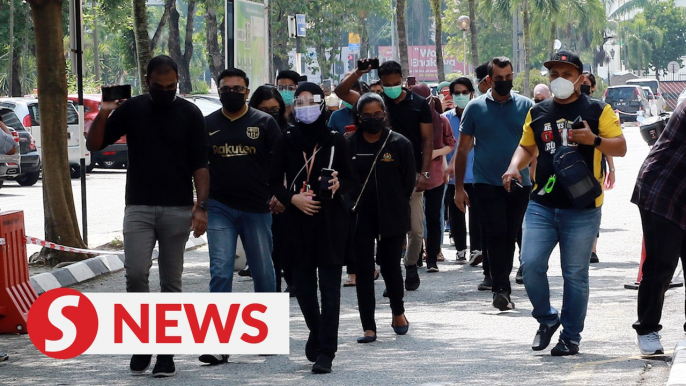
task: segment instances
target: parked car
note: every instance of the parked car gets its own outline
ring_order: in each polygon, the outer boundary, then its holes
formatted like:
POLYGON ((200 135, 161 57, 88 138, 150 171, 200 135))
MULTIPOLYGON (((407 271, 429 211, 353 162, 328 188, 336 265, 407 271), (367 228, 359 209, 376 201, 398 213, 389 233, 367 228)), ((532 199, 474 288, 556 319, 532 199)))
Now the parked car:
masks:
POLYGON ((40 176, 41 166, 41 162, 34 138, 25 128, 15 113, 10 109, 0 107, 0 116, 4 124, 15 131, 19 143, 20 167, 20 173, 8 176, 8 179, 13 179, 22 186, 31 186, 36 184, 40 176))
MULTIPOLYGON (((94 167, 107 168, 126 168, 128 165, 128 148, 126 140, 126 136, 122 136, 118 141, 102 150, 91 153, 91 164, 88 168, 89 173, 94 167)), ((98 114, 100 109, 101 98, 101 94, 92 94, 83 96, 84 106, 84 136, 87 137, 91 125, 93 121, 98 114)), ((69 95, 68 100, 74 103, 75 106, 78 106, 78 95, 69 95)))
MULTIPOLYGON (((8 108, 14 111, 24 126, 34 138, 38 152, 41 157, 42 145, 40 121, 40 114, 37 98, 0 98, 0 107, 8 108)), ((72 178, 77 178, 80 174, 80 163, 81 153, 80 144, 86 139, 79 129, 79 120, 78 113, 72 102, 68 102, 67 109, 67 128, 68 154, 70 167, 70 171, 72 178)), ((87 152, 85 158, 87 167, 91 164, 90 152, 87 152)))
POLYGON ((610 105, 615 110, 619 110, 621 122, 636 121, 637 116, 642 113, 644 117, 652 116, 650 103, 644 91, 640 86, 630 85, 623 85, 621 86, 612 86, 607 88, 604 94, 603 100, 610 105))
POLYGON ((652 92, 655 96, 657 106, 658 110, 658 114, 665 111, 667 106, 666 102, 662 95, 660 84, 659 80, 655 79, 647 78, 641 78, 637 79, 631 79, 626 81, 626 85, 634 85, 642 87, 650 87, 652 92))
MULTIPOLYGON (((0 189, 3 185, 5 180, 9 178, 12 178, 20 174, 20 160, 21 158, 20 153, 15 153, 12 155, 0 154, 0 189)), ((12 127, 8 128, 15 139, 15 141, 19 142, 19 135, 12 127)))
POLYGON ((212 95, 191 95, 184 98, 195 104, 200 110, 204 116, 208 116, 210 114, 220 109, 222 106, 218 96, 212 95))

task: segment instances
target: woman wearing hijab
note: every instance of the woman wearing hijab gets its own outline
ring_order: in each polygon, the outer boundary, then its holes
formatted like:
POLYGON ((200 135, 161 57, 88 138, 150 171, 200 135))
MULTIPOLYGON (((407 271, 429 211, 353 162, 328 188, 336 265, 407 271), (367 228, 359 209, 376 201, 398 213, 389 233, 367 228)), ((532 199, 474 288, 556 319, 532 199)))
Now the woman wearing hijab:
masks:
POLYGON ((341 195, 351 191, 356 183, 351 167, 348 147, 343 136, 327 128, 324 93, 316 84, 307 82, 300 84, 295 94, 294 111, 296 126, 288 130, 276 146, 272 162, 269 184, 276 198, 286 205, 284 225, 284 265, 292 270, 297 299, 310 333, 305 349, 306 356, 313 364, 312 373, 329 373, 337 350, 340 304, 340 294, 342 267, 344 263, 347 234, 349 227, 349 212, 341 195), (318 283, 321 296, 321 312, 317 292, 318 283), (328 186, 322 187, 330 175, 328 186), (322 175, 325 181, 321 185, 322 175))
POLYGON ((391 326, 396 334, 403 335, 407 333, 410 324, 404 314, 403 291, 403 279, 400 263, 403 244, 407 233, 410 229, 410 208, 409 203, 416 181, 415 163, 411 142, 401 135, 390 130, 387 125, 385 105, 381 97, 373 93, 367 93, 358 100, 355 121, 358 130, 348 140, 351 152, 353 168, 361 185, 350 195, 355 202, 353 209, 356 217, 355 237, 355 254, 357 274, 357 293, 359 309, 364 335, 357 339, 357 343, 369 343, 376 340, 374 276, 375 264, 374 250, 376 242, 376 261, 379 265, 385 282, 392 312, 391 326))
POLYGON ((539 103, 544 100, 552 97, 551 91, 550 90, 548 86, 544 84, 539 84, 535 86, 534 91, 534 101, 535 103, 539 103))

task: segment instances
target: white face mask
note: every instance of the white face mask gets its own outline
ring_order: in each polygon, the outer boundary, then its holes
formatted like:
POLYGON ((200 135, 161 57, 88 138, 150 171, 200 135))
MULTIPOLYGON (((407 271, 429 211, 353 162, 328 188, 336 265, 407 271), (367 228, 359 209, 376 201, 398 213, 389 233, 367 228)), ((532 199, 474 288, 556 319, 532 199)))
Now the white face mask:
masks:
POLYGON ((574 83, 564 78, 560 77, 557 78, 550 83, 550 88, 552 92, 557 99, 564 100, 570 97, 574 93, 575 89, 574 84, 580 79, 580 75, 574 83))

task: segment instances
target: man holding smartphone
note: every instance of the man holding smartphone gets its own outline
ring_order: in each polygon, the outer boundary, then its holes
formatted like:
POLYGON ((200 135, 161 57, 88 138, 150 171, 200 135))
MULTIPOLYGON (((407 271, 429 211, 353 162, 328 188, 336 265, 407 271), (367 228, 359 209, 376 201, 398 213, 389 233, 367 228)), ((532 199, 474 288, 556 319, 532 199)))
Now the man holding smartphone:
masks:
MULTIPOLYGON (((416 290, 420 284, 420 278, 416 270, 424 235, 424 200, 423 193, 428 187, 430 176, 429 172, 433 150, 433 119, 430 107, 426 100, 409 89, 402 87, 403 81, 402 69, 399 63, 392 61, 388 61, 379 66, 378 74, 384 90, 383 96, 393 130, 408 138, 413 146, 416 168, 419 172, 415 191, 412 196, 410 203, 411 209, 411 230, 408 234, 408 242, 405 257, 406 275, 405 284, 406 290, 416 290)), ((364 68, 358 68, 341 82, 334 92, 347 103, 355 105, 360 98, 360 94, 352 90, 353 85, 365 74, 371 72, 371 65, 364 68)), ((366 58, 362 63, 369 62, 366 58)))
MULTIPOLYGON (((102 101, 99 113, 93 122, 87 140, 87 148, 91 151, 101 150, 126 134, 129 153, 126 188, 126 205, 124 221, 124 243, 127 292, 149 292, 149 272, 152 265, 152 254, 155 244, 160 243, 158 260, 161 292, 181 292, 184 254, 190 228, 196 237, 205 233, 207 226, 207 203, 209 184, 207 137, 203 115, 194 104, 176 96, 178 77, 177 65, 169 56, 159 55, 149 62, 145 79, 150 92, 125 101, 102 101), (197 193, 197 205, 193 199, 193 182, 197 193)), ((158 355, 152 374, 156 377, 169 377, 175 374, 173 355, 158 355)), ((150 365, 152 355, 135 355, 131 358, 130 369, 133 374, 143 374, 150 365)))
POLYGON ((563 178, 555 173, 554 163, 556 152, 572 149, 584 158, 585 165, 602 184, 601 154, 623 157, 626 152, 626 143, 617 117, 609 104, 582 96, 581 91, 583 65, 578 56, 569 52, 559 51, 543 64, 548 68, 551 90, 555 96, 534 105, 527 114, 521 140, 502 179, 505 190, 514 191, 514 181, 527 182, 528 176, 521 172, 537 155, 536 186, 524 217, 521 261, 524 285, 533 307, 532 315, 539 324, 532 346, 533 351, 544 350, 561 324, 563 328, 558 342, 551 352, 554 357, 578 354, 589 298, 589 258, 600 223, 600 208, 603 202, 602 193, 584 208, 573 204, 567 192, 563 178), (564 280, 563 307, 561 315, 551 304, 547 273, 550 254, 559 243, 562 274, 564 280))

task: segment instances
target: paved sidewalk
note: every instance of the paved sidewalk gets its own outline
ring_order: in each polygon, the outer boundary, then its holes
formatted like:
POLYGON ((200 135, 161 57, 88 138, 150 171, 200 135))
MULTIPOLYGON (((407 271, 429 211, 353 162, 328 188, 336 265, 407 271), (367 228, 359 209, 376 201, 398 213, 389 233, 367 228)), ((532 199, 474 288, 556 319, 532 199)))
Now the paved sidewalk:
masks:
MULTIPOLYGON (((606 195, 598 254, 602 263, 592 265, 590 303, 580 354, 573 357, 551 357, 548 350, 534 353, 530 348, 537 327, 523 286, 513 284, 513 300, 516 304, 516 311, 499 312, 490 305, 491 294, 475 290, 481 279, 481 269, 455 264, 453 246, 442 249, 447 261, 439 265, 442 272, 431 274, 420 268, 422 283, 418 291, 406 293, 406 313, 411 325, 407 336, 396 336, 392 331, 388 300, 382 297, 383 280, 376 281, 378 341, 367 345, 356 344, 355 339, 362 334, 354 288, 343 288, 338 357, 334 361, 332 375, 315 375, 310 373, 311 365, 303 355, 307 331, 295 298, 291 300, 291 326, 290 355, 264 357, 251 355, 231 356, 229 364, 212 367, 202 366, 193 355, 177 355, 176 360, 178 374, 175 378, 163 381, 147 377, 132 377, 128 371, 128 356, 85 356, 65 361, 53 360, 39 353, 31 344, 26 335, 0 336, 0 350, 9 352, 10 360, 0 364, 0 385, 117 385, 218 385, 233 384, 264 385, 504 385, 663 385, 669 377, 669 356, 676 342, 684 338, 684 288, 668 290, 664 307, 662 341, 668 355, 649 359, 641 358, 634 342, 635 334, 631 327, 636 317, 636 291, 625 290, 622 285, 634 280, 637 272, 641 243, 640 221, 636 207, 628 202, 638 168, 648 150, 638 135, 637 128, 627 132, 630 156, 617 162, 618 186, 606 195)), ((207 246, 187 253, 184 276, 184 291, 189 292, 207 292, 209 279, 207 246)), ((72 287, 84 292, 120 292, 124 290, 124 272, 118 272, 72 287)), ((551 296, 556 309, 561 307, 562 283, 557 249, 550 260, 551 296)), ((252 292, 252 280, 235 276, 234 287, 237 292, 252 292)), ((154 291, 159 290, 156 263, 151 276, 154 291)))

